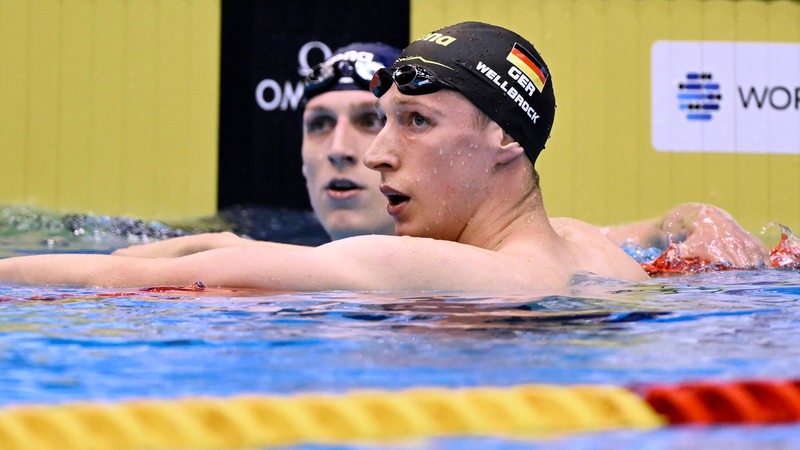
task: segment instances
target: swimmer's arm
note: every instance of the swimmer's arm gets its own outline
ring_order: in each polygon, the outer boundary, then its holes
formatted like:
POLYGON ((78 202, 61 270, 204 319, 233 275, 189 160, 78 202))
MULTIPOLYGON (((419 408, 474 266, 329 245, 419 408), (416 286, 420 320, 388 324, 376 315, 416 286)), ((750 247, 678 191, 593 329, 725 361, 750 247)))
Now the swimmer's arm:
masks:
MULTIPOLYGON (((276 247, 234 247, 209 251, 171 260, 177 272, 188 274, 204 273, 205 277, 196 279, 209 286, 244 287, 278 290, 383 290, 455 289, 462 289, 473 285, 488 288, 497 281, 495 276, 488 275, 481 264, 463 264, 464 260, 476 256, 482 257, 491 252, 471 246, 429 239, 391 236, 369 235, 342 239, 317 247, 303 247, 287 245, 276 247)), ((192 283, 192 278, 187 276, 180 280, 181 284, 192 283)))
POLYGON ((113 252, 114 255, 123 256, 130 256, 148 258, 171 257, 178 257, 209 250, 228 247, 245 246, 264 246, 281 245, 276 243, 259 241, 241 237, 233 233, 227 232, 205 233, 178 237, 119 249, 113 252))
POLYGON ((497 288, 508 284, 498 274, 506 274, 508 264, 497 263, 495 252, 445 241, 387 236, 360 236, 339 240, 316 248, 290 245, 225 247, 175 258, 144 258, 90 254, 69 255, 65 254, 24 256, 0 260, 0 280, 29 284, 47 284, 116 287, 138 287, 191 284, 199 281, 210 287, 247 288, 278 290, 386 290, 497 288))
POLYGON ((275 243, 264 243, 257 246, 232 246, 195 253, 187 256, 172 258, 150 258, 93 254, 44 254, 0 259, 0 281, 40 285, 60 285, 110 287, 142 287, 166 285, 186 285, 201 281, 211 286, 232 287, 266 287, 266 283, 241 284, 241 274, 251 274, 255 270, 257 275, 265 276, 270 274, 258 268, 248 267, 248 258, 239 258, 238 249, 258 248, 261 255, 279 255, 284 252, 301 253, 310 248, 296 245, 275 243))
POLYGON ((162 265, 159 259, 132 258, 119 256, 92 254, 44 254, 0 259, 0 281, 40 285, 62 285, 111 287, 146 286, 150 280, 155 284, 160 284, 150 273, 156 274, 162 265))
POLYGON ((700 203, 686 203, 677 206, 669 210, 664 216, 645 220, 600 228, 605 235, 618 244, 631 243, 637 244, 647 247, 653 247, 666 248, 670 242, 683 242, 697 226, 711 215, 717 216, 712 220, 718 220, 723 217, 733 222, 732 217, 725 211, 712 205, 700 203))
POLYGON ((564 287, 572 274, 552 265, 543 265, 536 270, 508 270, 513 266, 527 266, 535 261, 519 262, 521 258, 454 242, 420 238, 371 235, 342 239, 317 247, 307 247, 285 244, 270 246, 238 246, 215 249, 175 258, 143 258, 112 255, 35 255, 0 260, 0 280, 32 284, 78 285, 112 287, 139 287, 192 284, 199 281, 210 287, 243 288, 301 291, 338 290, 446 290, 544 288, 564 287))
POLYGON ((603 229, 605 234, 620 245, 629 242, 647 247, 655 247, 665 249, 671 241, 677 243, 681 256, 689 258, 696 257, 708 262, 730 264, 736 267, 750 267, 760 265, 762 261, 767 261, 769 256, 768 251, 763 242, 743 228, 729 213, 713 205, 701 203, 685 203, 677 206, 668 211, 663 217, 603 229))
POLYGON ((647 248, 651 247, 664 248, 669 244, 667 235, 661 228, 662 219, 654 219, 645 220, 612 226, 599 227, 600 231, 613 241, 619 245, 630 243, 637 244, 647 248))
MULTIPOLYGON (((573 273, 550 260, 538 261, 535 253, 528 254, 504 253, 450 241, 404 236, 369 235, 340 239, 302 253, 287 254, 280 267, 273 267, 273 275, 268 287, 280 290, 305 289, 312 290, 406 290, 410 291, 431 290, 483 290, 546 289, 561 288, 567 285, 573 273), (525 269, 533 265, 537 270, 525 269)), ((253 267, 273 262, 252 260, 246 265, 253 267)), ((636 265, 636 280, 645 273, 636 265)), ((252 249, 241 249, 258 257, 259 252, 252 249)), ((260 280, 245 280, 246 285, 260 280)))
POLYGON ((677 206, 669 210, 661 217, 612 226, 602 227, 601 231, 612 240, 618 244, 631 243, 647 247, 666 248, 670 242, 682 242, 693 232, 700 221, 713 212, 720 216, 729 216, 728 213, 712 205, 700 203, 686 203, 677 206))

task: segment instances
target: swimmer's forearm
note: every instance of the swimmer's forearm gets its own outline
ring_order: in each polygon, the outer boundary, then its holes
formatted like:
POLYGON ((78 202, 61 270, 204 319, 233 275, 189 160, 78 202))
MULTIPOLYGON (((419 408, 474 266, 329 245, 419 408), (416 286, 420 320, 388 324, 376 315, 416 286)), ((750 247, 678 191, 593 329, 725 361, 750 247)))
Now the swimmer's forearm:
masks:
POLYGON ((310 247, 264 242, 257 246, 263 248, 272 247, 266 251, 252 248, 257 245, 239 246, 210 250, 176 258, 150 258, 110 255, 78 254, 37 255, 0 259, 0 281, 28 284, 76 285, 102 287, 141 287, 165 285, 184 285, 201 281, 211 286, 234 287, 270 287, 269 275, 290 278, 304 273, 286 265, 283 255, 297 255, 309 251, 310 247), (242 259, 243 255, 258 255, 258 258, 242 259))
POLYGON ((107 255, 85 254, 65 254, 53 255, 47 254, 8 258, 0 260, 0 281, 27 284, 38 284, 96 286, 143 286, 158 281, 152 275, 158 273, 157 268, 151 267, 157 270, 144 270, 143 264, 137 264, 139 258, 130 258, 107 255))
POLYGON ((153 258, 166 257, 171 258, 184 256, 211 250, 230 247, 257 246, 280 246, 284 244, 260 241, 242 237, 230 232, 221 232, 217 233, 204 233, 173 238, 146 244, 136 245, 116 250, 113 254, 119 256, 130 256, 146 258, 153 258))
POLYGON ((230 232, 222 232, 218 233, 205 233, 172 238, 145 244, 135 245, 117 250, 112 254, 120 256, 132 256, 148 258, 167 257, 178 257, 213 249, 241 245, 248 245, 251 240, 240 237, 230 232))
POLYGON ((56 258, 56 255, 35 255, 31 256, 15 257, 0 260, 0 280, 8 282, 27 284, 83 284, 77 280, 73 283, 67 280, 74 278, 77 274, 74 268, 81 265, 78 257, 72 258, 73 254, 69 259, 62 258, 56 258))

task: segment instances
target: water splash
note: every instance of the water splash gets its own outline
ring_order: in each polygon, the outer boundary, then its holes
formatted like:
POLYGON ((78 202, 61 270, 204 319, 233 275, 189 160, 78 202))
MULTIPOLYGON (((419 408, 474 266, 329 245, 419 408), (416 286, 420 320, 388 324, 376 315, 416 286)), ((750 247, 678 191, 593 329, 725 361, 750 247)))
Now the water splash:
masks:
POLYGON ((763 231, 771 227, 777 226, 781 232, 781 239, 779 243, 770 250, 770 262, 772 267, 781 268, 800 269, 800 240, 792 232, 790 228, 782 224, 776 222, 772 222, 765 227, 763 231))
POLYGON ((661 254, 663 250, 657 247, 645 247, 639 244, 637 244, 631 241, 627 241, 620 246, 626 253, 640 263, 646 263, 651 262, 657 258, 661 254))
POLYGON ((659 256, 651 262, 641 264, 642 268, 651 276, 660 276, 680 274, 687 274, 700 273, 709 271, 728 270, 734 268, 729 264, 708 262, 696 257, 685 257, 681 256, 679 247, 676 242, 671 241, 667 249, 659 256))
MULTIPOLYGON (((700 258, 681 256, 679 246, 671 240, 670 245, 656 258, 649 262, 644 262, 634 252, 640 250, 635 248, 633 253, 623 245, 623 249, 640 262, 644 270, 651 276, 660 276, 682 274, 693 274, 705 272, 738 269, 749 269, 753 267, 738 267, 732 264, 706 261, 700 258)), ((773 221, 761 230, 763 234, 770 227, 778 227, 781 233, 780 242, 769 250, 769 266, 774 268, 791 269, 800 269, 800 238, 796 237, 787 226, 773 221)), ((650 253, 653 249, 642 249, 640 251, 650 253)))

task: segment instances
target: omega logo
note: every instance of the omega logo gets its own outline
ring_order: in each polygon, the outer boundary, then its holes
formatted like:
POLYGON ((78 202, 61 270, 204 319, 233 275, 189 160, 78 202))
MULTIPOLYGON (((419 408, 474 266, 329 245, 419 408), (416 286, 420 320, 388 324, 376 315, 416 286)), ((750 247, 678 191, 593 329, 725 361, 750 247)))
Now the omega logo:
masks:
MULTIPOLYGON (((302 99, 304 86, 302 80, 295 81, 285 80, 282 85, 279 81, 272 79, 264 79, 258 83, 255 92, 255 98, 258 105, 263 111, 273 111, 277 109, 284 111, 288 109, 297 110, 302 99)), ((311 64, 309 64, 309 55, 313 52, 321 52, 322 56, 318 61, 323 61, 329 58, 332 53, 330 49, 325 43, 317 41, 312 41, 304 44, 298 52, 298 74, 303 78, 311 72, 311 64)))

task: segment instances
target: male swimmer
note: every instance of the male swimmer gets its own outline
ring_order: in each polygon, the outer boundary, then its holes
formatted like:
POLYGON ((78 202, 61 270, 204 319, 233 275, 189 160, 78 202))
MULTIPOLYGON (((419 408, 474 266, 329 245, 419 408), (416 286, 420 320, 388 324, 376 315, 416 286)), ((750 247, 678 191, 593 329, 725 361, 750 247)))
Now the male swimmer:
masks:
POLYGON ((635 281, 647 278, 641 267, 595 227, 575 220, 562 219, 555 230, 547 217, 534 164, 549 136, 555 114, 553 75, 533 44, 510 30, 476 21, 448 26, 410 44, 392 66, 375 72, 371 86, 385 115, 385 124, 363 157, 366 165, 381 174, 380 191, 385 195, 398 236, 364 235, 337 240, 315 248, 281 244, 230 247, 209 250, 175 258, 144 258, 115 255, 37 255, 0 260, 0 279, 19 282, 127 286, 203 283, 210 286, 243 287, 285 290, 406 290, 433 289, 456 290, 548 290, 564 288, 578 272, 635 281))
POLYGON ((484 289, 496 290, 555 289, 566 285, 577 271, 629 280, 639 280, 647 277, 638 265, 594 227, 572 219, 547 220, 534 164, 548 137, 555 110, 552 75, 532 44, 509 30, 474 22, 450 26, 411 44, 391 69, 382 69, 373 77, 372 87, 386 113, 386 124, 363 157, 367 165, 381 174, 381 191, 389 202, 387 210, 394 219, 397 236, 356 236, 314 248, 268 243, 203 251, 185 257, 153 259, 115 255, 43 255, 0 260, 0 279, 22 282, 133 286, 203 282, 211 286, 301 290, 336 289, 484 289))
MULTIPOLYGON (((303 137, 302 149, 303 171, 311 204, 316 216, 330 237, 334 240, 364 234, 394 234, 394 222, 386 211, 384 198, 378 189, 380 175, 362 164, 363 155, 383 125, 379 118, 374 96, 369 92, 369 84, 375 71, 392 64, 400 53, 399 49, 377 43, 353 43, 338 49, 325 61, 315 67, 307 78, 304 94, 303 137)), ((726 212, 712 205, 693 203, 676 206, 661 218, 601 228, 618 245, 635 245, 665 249, 670 242, 675 242, 683 258, 698 258, 711 264, 743 268, 758 266, 767 260, 767 250, 763 243, 745 230, 726 212)), ((129 256, 154 257, 174 257, 225 246, 258 245, 257 241, 241 238, 229 232, 198 234, 120 249, 114 254, 129 256)))
MULTIPOLYGON (((362 162, 364 154, 383 125, 375 104, 376 99, 369 89, 372 77, 378 69, 391 65, 400 54, 400 50, 380 42, 356 43, 335 50, 328 59, 314 67, 305 82, 304 97, 302 153, 303 172, 311 205, 318 220, 333 240, 364 234, 394 234, 394 222, 386 211, 386 200, 379 190, 380 174, 366 167, 362 162)), ((190 235, 117 250, 116 255, 151 257, 175 257, 226 246, 259 245, 258 241, 242 238, 229 232, 190 235)))

